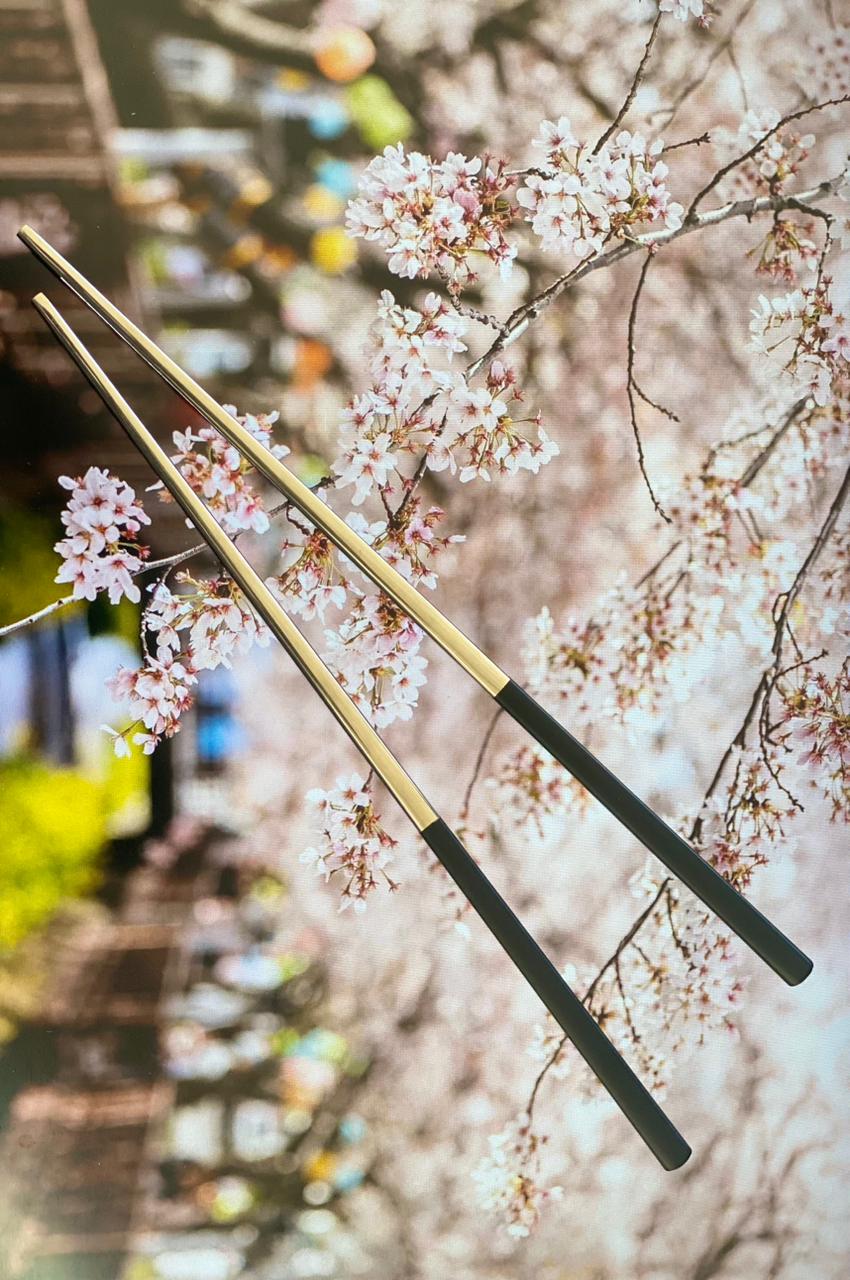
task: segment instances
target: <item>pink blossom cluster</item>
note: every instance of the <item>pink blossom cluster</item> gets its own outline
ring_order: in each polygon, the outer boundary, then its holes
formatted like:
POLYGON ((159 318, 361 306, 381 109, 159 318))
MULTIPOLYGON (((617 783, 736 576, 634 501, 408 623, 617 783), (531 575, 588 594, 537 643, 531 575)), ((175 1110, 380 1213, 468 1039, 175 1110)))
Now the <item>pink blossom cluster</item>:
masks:
POLYGON ((544 153, 547 167, 542 173, 531 172, 517 193, 517 201, 527 212, 526 217, 546 250, 571 254, 580 261, 599 254, 608 238, 640 225, 659 222, 672 231, 682 226, 683 206, 672 200, 666 182, 668 167, 660 157, 664 147, 661 138, 649 144, 643 136, 624 130, 595 152, 573 134, 569 119, 561 116, 557 122, 544 121, 533 145, 544 153))
MULTIPOLYGON (((680 590, 687 576, 673 568, 670 575, 654 575, 638 588, 622 582, 601 597, 585 623, 567 616, 560 630, 546 608, 526 625, 523 657, 529 686, 541 700, 568 706, 571 720, 579 729, 610 720, 645 731, 672 696, 682 702, 705 673, 704 664, 693 659, 695 650, 709 652, 719 632, 723 602, 717 593, 680 590)), ((521 788, 522 778, 515 775, 513 785, 521 788)), ((695 574, 699 565, 695 557, 690 569, 695 574)))
POLYGON ((830 278, 825 276, 813 285, 770 298, 760 294, 750 322, 750 348, 755 352, 769 356, 776 352, 784 356, 781 367, 795 387, 809 394, 816 405, 826 406, 835 393, 836 386, 845 385, 850 374, 850 326, 847 318, 833 303, 830 278))
POLYGON ((463 484, 477 478, 490 481, 491 473, 513 475, 523 469, 536 473, 560 451, 541 426, 541 414, 519 417, 523 399, 514 371, 496 359, 490 364, 484 386, 472 388, 464 377, 458 378, 446 395, 436 398, 437 411, 442 411, 441 424, 428 447, 428 467, 435 472, 449 468, 453 473, 459 469, 459 480, 463 484), (528 424, 535 428, 535 439, 520 429, 528 424))
POLYGON ((490 364, 484 386, 472 387, 463 374, 457 374, 436 362, 441 353, 446 362, 464 348, 465 319, 452 314, 442 300, 429 293, 420 311, 400 307, 385 290, 371 337, 371 389, 352 400, 344 415, 340 437, 340 453, 333 466, 339 488, 354 485, 353 503, 359 506, 376 487, 386 498, 399 483, 399 457, 425 449, 429 470, 452 470, 465 483, 475 478, 490 479, 491 473, 513 474, 522 469, 535 473, 559 451, 540 424, 540 415, 520 416, 518 410, 523 398, 513 371, 497 359, 490 364))
POLYGON ((339 437, 339 454, 332 467, 339 487, 354 486, 353 503, 359 506, 374 489, 390 489, 398 468, 396 454, 415 450, 418 432, 432 437, 439 420, 428 399, 454 385, 446 364, 466 347, 461 340, 467 324, 463 318, 452 313, 445 302, 429 292, 419 310, 399 306, 390 291, 382 291, 377 319, 370 332, 369 365, 372 383, 367 392, 353 398, 343 415, 339 437))
POLYGON ((727 570, 732 556, 731 543, 735 532, 740 531, 740 519, 762 505, 759 496, 740 484, 741 462, 732 452, 720 450, 700 472, 686 476, 674 492, 664 498, 664 507, 678 533, 687 540, 693 551, 698 554, 702 569, 727 570))
POLYGON ((756 270, 758 274, 791 286, 796 284, 801 273, 816 270, 819 255, 816 243, 812 238, 812 223, 800 224, 793 217, 777 218, 758 248, 749 251, 748 257, 758 255, 756 270))
POLYGON ((143 629, 155 642, 155 655, 147 654, 139 670, 123 668, 106 683, 115 700, 125 705, 131 724, 119 732, 107 724, 102 727, 112 738, 116 755, 129 755, 131 739, 149 755, 163 737, 171 737, 180 729, 180 717, 191 705, 199 671, 231 665, 232 655, 246 652, 253 644, 268 645, 269 631, 256 620, 237 587, 225 576, 208 581, 196 580, 186 573, 179 578, 190 590, 174 594, 164 582, 156 584, 142 618, 143 629), (182 634, 189 640, 181 653, 182 634))
MULTIPOLYGON (((450 547, 465 542, 465 537, 459 534, 441 535, 436 531, 445 513, 435 505, 424 510, 420 497, 409 499, 396 514, 391 523, 377 521, 361 534, 401 576, 420 588, 434 589, 438 585, 434 566, 438 556, 450 547)), ((351 524, 356 518, 355 512, 348 520, 351 524)))
POLYGON ((784 744, 796 752, 796 764, 802 768, 810 784, 821 791, 831 803, 833 819, 850 822, 850 659, 846 659, 832 679, 823 671, 813 671, 807 679, 782 690, 783 710, 782 721, 785 731, 784 744))
POLYGON ((116 756, 130 755, 130 738, 149 755, 163 737, 170 738, 180 729, 180 717, 192 703, 192 688, 197 682, 197 675, 189 665, 180 661, 170 648, 162 646, 156 656, 148 655, 139 669, 121 668, 106 683, 114 698, 126 706, 132 723, 120 733, 107 724, 102 727, 112 737, 116 756))
POLYGON ((489 1137, 489 1153, 471 1173, 477 1189, 477 1198, 481 1207, 497 1215, 505 1225, 509 1236, 526 1237, 536 1225, 544 1206, 562 1197, 563 1189, 558 1186, 543 1187, 538 1180, 541 1149, 549 1139, 532 1131, 529 1117, 523 1113, 498 1133, 489 1137))
POLYGON ((281 553, 283 568, 279 574, 267 578, 266 583, 285 603, 290 612, 308 621, 316 617, 323 619, 328 608, 344 608, 347 598, 348 579, 340 569, 337 555, 330 541, 320 530, 309 528, 305 525, 301 537, 295 536, 287 537, 282 544, 281 553))
POLYGON ((412 279, 435 271, 458 288, 475 278, 469 261, 473 253, 485 254, 505 274, 509 273, 517 250, 506 240, 505 231, 512 217, 506 193, 512 181, 504 175, 504 166, 491 167, 478 158, 469 159, 451 151, 442 162, 416 151, 407 153, 400 142, 372 160, 360 178, 357 197, 348 204, 347 228, 350 235, 377 242, 387 255, 389 271, 412 279))
POLYGON ((501 761, 494 775, 486 781, 494 800, 495 811, 501 819, 516 827, 529 827, 541 838, 545 837, 549 819, 559 819, 566 812, 582 806, 587 794, 565 769, 544 750, 535 744, 522 746, 501 761))
MULTIPOLYGON (((248 476, 252 469, 250 463, 211 426, 201 426, 196 431, 174 432, 173 439, 178 451, 171 457, 195 492, 202 496, 227 533, 232 535, 248 529, 261 534, 269 528, 269 520, 262 499, 249 482, 248 476)), ((225 409, 278 459, 289 454, 287 446, 273 443, 272 428, 278 417, 278 413, 238 416, 234 406, 226 405, 225 409)), ((170 501, 170 495, 158 484, 151 487, 160 490, 163 500, 170 501)))
POLYGON ((188 632, 188 643, 183 657, 193 672, 220 666, 230 667, 232 655, 246 653, 255 643, 267 647, 270 638, 267 628, 255 618, 242 593, 228 577, 222 576, 209 580, 197 580, 183 572, 177 580, 189 588, 175 595, 164 583, 158 584, 145 611, 143 622, 144 628, 155 636, 158 648, 166 648, 178 653, 181 648, 181 633, 188 632))
POLYGON ((359 597, 351 611, 336 630, 325 630, 325 660, 355 704, 373 725, 383 729, 397 720, 409 720, 418 701, 419 690, 426 682, 425 671, 428 661, 419 654, 423 633, 415 623, 382 593, 370 592, 359 597))
POLYGON ((381 876, 391 891, 397 886, 384 870, 392 860, 396 842, 382 826, 374 810, 366 782, 356 774, 337 778, 335 787, 329 790, 315 789, 308 793, 307 801, 317 810, 321 820, 322 846, 307 848, 300 856, 300 861, 314 867, 316 872, 328 880, 336 874, 344 881, 341 893, 340 911, 352 905, 357 912, 365 910, 368 897, 378 885, 381 876))
POLYGON ((150 520, 131 487, 104 469, 90 466, 83 477, 60 476, 58 483, 72 494, 60 517, 67 533, 54 547, 63 562, 55 578, 56 583, 72 583, 72 598, 93 601, 99 591, 107 591, 110 603, 117 604, 122 596, 134 602, 140 600, 140 591, 133 578, 142 568, 149 549, 138 544, 137 536, 142 525, 150 524, 150 520))
POLYGON ((750 110, 746 112, 736 133, 727 135, 727 146, 730 158, 749 151, 759 141, 766 139, 751 158, 735 169, 730 180, 730 188, 734 196, 741 197, 762 191, 777 195, 798 172, 815 142, 813 133, 799 133, 790 125, 773 132, 782 117, 774 108, 760 111, 750 110))

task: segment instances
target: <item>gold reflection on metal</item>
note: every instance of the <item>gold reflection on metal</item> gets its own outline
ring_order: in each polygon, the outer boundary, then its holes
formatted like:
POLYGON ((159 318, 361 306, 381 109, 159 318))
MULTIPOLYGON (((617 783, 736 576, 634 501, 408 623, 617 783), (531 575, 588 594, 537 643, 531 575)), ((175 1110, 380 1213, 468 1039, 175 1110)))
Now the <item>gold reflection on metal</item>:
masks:
POLYGON ((189 485, 56 308, 42 293, 35 298, 33 303, 59 341, 64 346, 152 468, 194 524, 255 609, 290 655, 376 772, 421 832, 437 820, 437 815, 393 755, 375 732, 247 561, 189 485))
POLYGON ((323 502, 223 408, 30 226, 23 226, 18 235, 31 251, 76 293, 209 422, 217 428, 274 485, 376 583, 491 695, 496 696, 509 682, 509 677, 323 502))

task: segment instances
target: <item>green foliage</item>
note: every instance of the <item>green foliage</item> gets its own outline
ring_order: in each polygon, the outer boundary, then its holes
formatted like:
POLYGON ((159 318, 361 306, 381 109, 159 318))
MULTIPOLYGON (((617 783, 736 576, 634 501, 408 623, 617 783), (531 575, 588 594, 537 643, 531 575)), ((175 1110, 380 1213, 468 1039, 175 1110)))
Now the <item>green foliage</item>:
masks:
POLYGON ((0 953, 11 951, 34 930, 47 921, 64 901, 83 895, 95 887, 99 877, 99 858, 106 836, 106 817, 102 787, 74 770, 59 768, 20 758, 0 764, 0 892, 0 953))
POLYGON ((0 509, 0 627, 29 615, 63 594, 53 582, 61 561, 51 548, 60 532, 59 526, 53 529, 49 520, 4 504, 0 509))
POLYGON ((403 105, 399 101, 386 81, 376 75, 366 75, 357 80, 347 91, 347 103, 350 114, 364 142, 374 151, 381 151, 385 146, 405 141, 413 131, 414 121, 403 105))

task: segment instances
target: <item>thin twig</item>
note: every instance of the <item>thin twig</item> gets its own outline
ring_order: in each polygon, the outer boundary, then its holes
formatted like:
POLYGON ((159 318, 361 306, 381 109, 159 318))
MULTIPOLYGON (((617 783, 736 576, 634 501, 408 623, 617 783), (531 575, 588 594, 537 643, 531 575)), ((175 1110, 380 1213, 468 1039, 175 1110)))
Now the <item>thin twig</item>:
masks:
POLYGON ((700 135, 672 144, 666 144, 663 148, 662 154, 666 154, 672 151, 691 146, 700 146, 711 142, 711 137, 710 132, 706 131, 700 135))
POLYGON ((632 104, 644 76, 646 67, 659 30, 662 15, 660 11, 656 15, 642 58, 625 99, 616 116, 594 146, 592 154, 597 154, 619 126, 632 104))
POLYGON ((465 824, 468 818, 472 795, 483 765, 485 757, 498 721, 502 713, 502 709, 500 706, 493 715, 483 738, 476 760, 472 774, 468 783, 459 815, 459 824, 465 824))
MULTIPOLYGON (((52 602, 29 616, 0 628, 0 639, 33 626, 55 613, 74 604, 82 603, 79 599, 71 595, 52 602)), ((209 549, 205 542, 166 557, 145 563, 132 577, 140 577, 154 570, 172 568, 209 549)), ((267 513, 270 519, 286 510, 291 506, 288 500, 271 507, 267 513)), ((321 489, 329 482, 330 477, 324 477, 312 487, 314 491, 321 489)), ((233 541, 237 540, 245 530, 239 530, 233 537, 233 541)))
POLYGON ((649 405, 665 415, 678 421, 672 413, 656 403, 643 393, 636 380, 634 372, 636 350, 635 345, 635 334, 637 313, 640 296, 644 286, 653 254, 649 250, 642 266, 630 309, 628 321, 627 364, 627 393, 629 404, 631 425, 636 445, 639 467, 654 508, 658 515, 668 524, 672 521, 661 505, 655 493, 647 471, 642 441, 638 423, 635 399, 636 394, 649 405))
POLYGON ((843 175, 838 175, 802 192, 786 195, 773 195, 737 200, 696 215, 676 229, 665 229, 632 237, 606 252, 582 262, 557 279, 529 301, 516 308, 506 322, 503 335, 499 335, 489 349, 466 367, 466 377, 471 378, 498 353, 522 335, 531 322, 535 320, 565 292, 595 271, 613 266, 635 252, 655 246, 663 246, 685 235, 741 217, 750 220, 761 213, 782 211, 793 206, 794 201, 808 202, 833 196, 843 180, 843 175))
POLYGON ((733 170, 750 159, 779 131, 789 123, 831 106, 844 104, 850 100, 850 94, 842 96, 800 109, 785 116, 744 153, 725 164, 697 194, 692 201, 685 219, 686 224, 695 218, 698 206, 707 195, 733 170))

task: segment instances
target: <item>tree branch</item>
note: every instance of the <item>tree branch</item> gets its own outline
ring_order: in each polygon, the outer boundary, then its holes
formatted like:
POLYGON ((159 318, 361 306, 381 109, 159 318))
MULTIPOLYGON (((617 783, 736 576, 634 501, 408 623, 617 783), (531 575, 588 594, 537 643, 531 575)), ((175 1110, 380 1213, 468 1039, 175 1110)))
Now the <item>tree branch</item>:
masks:
MULTIPOLYGON (((83 603, 77 598, 71 595, 50 603, 34 613, 24 618, 0 628, 0 639, 36 625, 46 618, 57 612, 74 604, 83 603)), ((132 576, 140 577, 154 570, 172 568, 209 549, 205 541, 167 557, 147 562, 132 576)), ((291 506, 288 500, 271 507, 267 514, 271 519, 291 506)), ((328 483, 329 477, 324 477, 312 489, 320 489, 328 483)), ((237 541, 243 531, 237 531, 232 540, 237 541)))
POLYGON ((616 116, 594 146, 592 154, 597 154, 616 130, 630 108, 645 74, 646 67, 659 30, 662 15, 660 11, 656 15, 643 55, 625 99, 616 116))
POLYGON ((629 404, 631 426, 637 449, 639 467, 655 511, 668 525, 672 521, 661 505, 655 493, 647 471, 644 452, 637 417, 636 395, 648 405, 677 422, 676 415, 651 399, 643 392, 636 379, 634 370, 636 355, 635 335, 638 305, 653 255, 653 250, 647 252, 639 276, 628 318, 627 363, 627 393, 629 404))
POLYGON ((533 298, 520 306, 508 317, 503 332, 483 354, 467 366, 466 375, 470 379, 497 354, 518 339, 533 321, 568 289, 595 271, 612 266, 638 251, 665 245, 685 235, 741 217, 750 220, 761 213, 782 211, 801 201, 808 202, 833 196, 843 180, 842 173, 800 193, 755 197, 737 200, 696 215, 674 230, 666 229, 633 237, 610 250, 580 264, 558 278, 533 298))
POLYGON ((850 101, 850 94, 827 100, 821 103, 798 110, 785 116, 750 148, 744 153, 723 166, 697 194, 691 204, 685 219, 686 224, 695 218, 698 206, 707 195, 733 170, 752 157, 763 148, 767 141, 789 123, 830 106, 839 105, 850 101))

